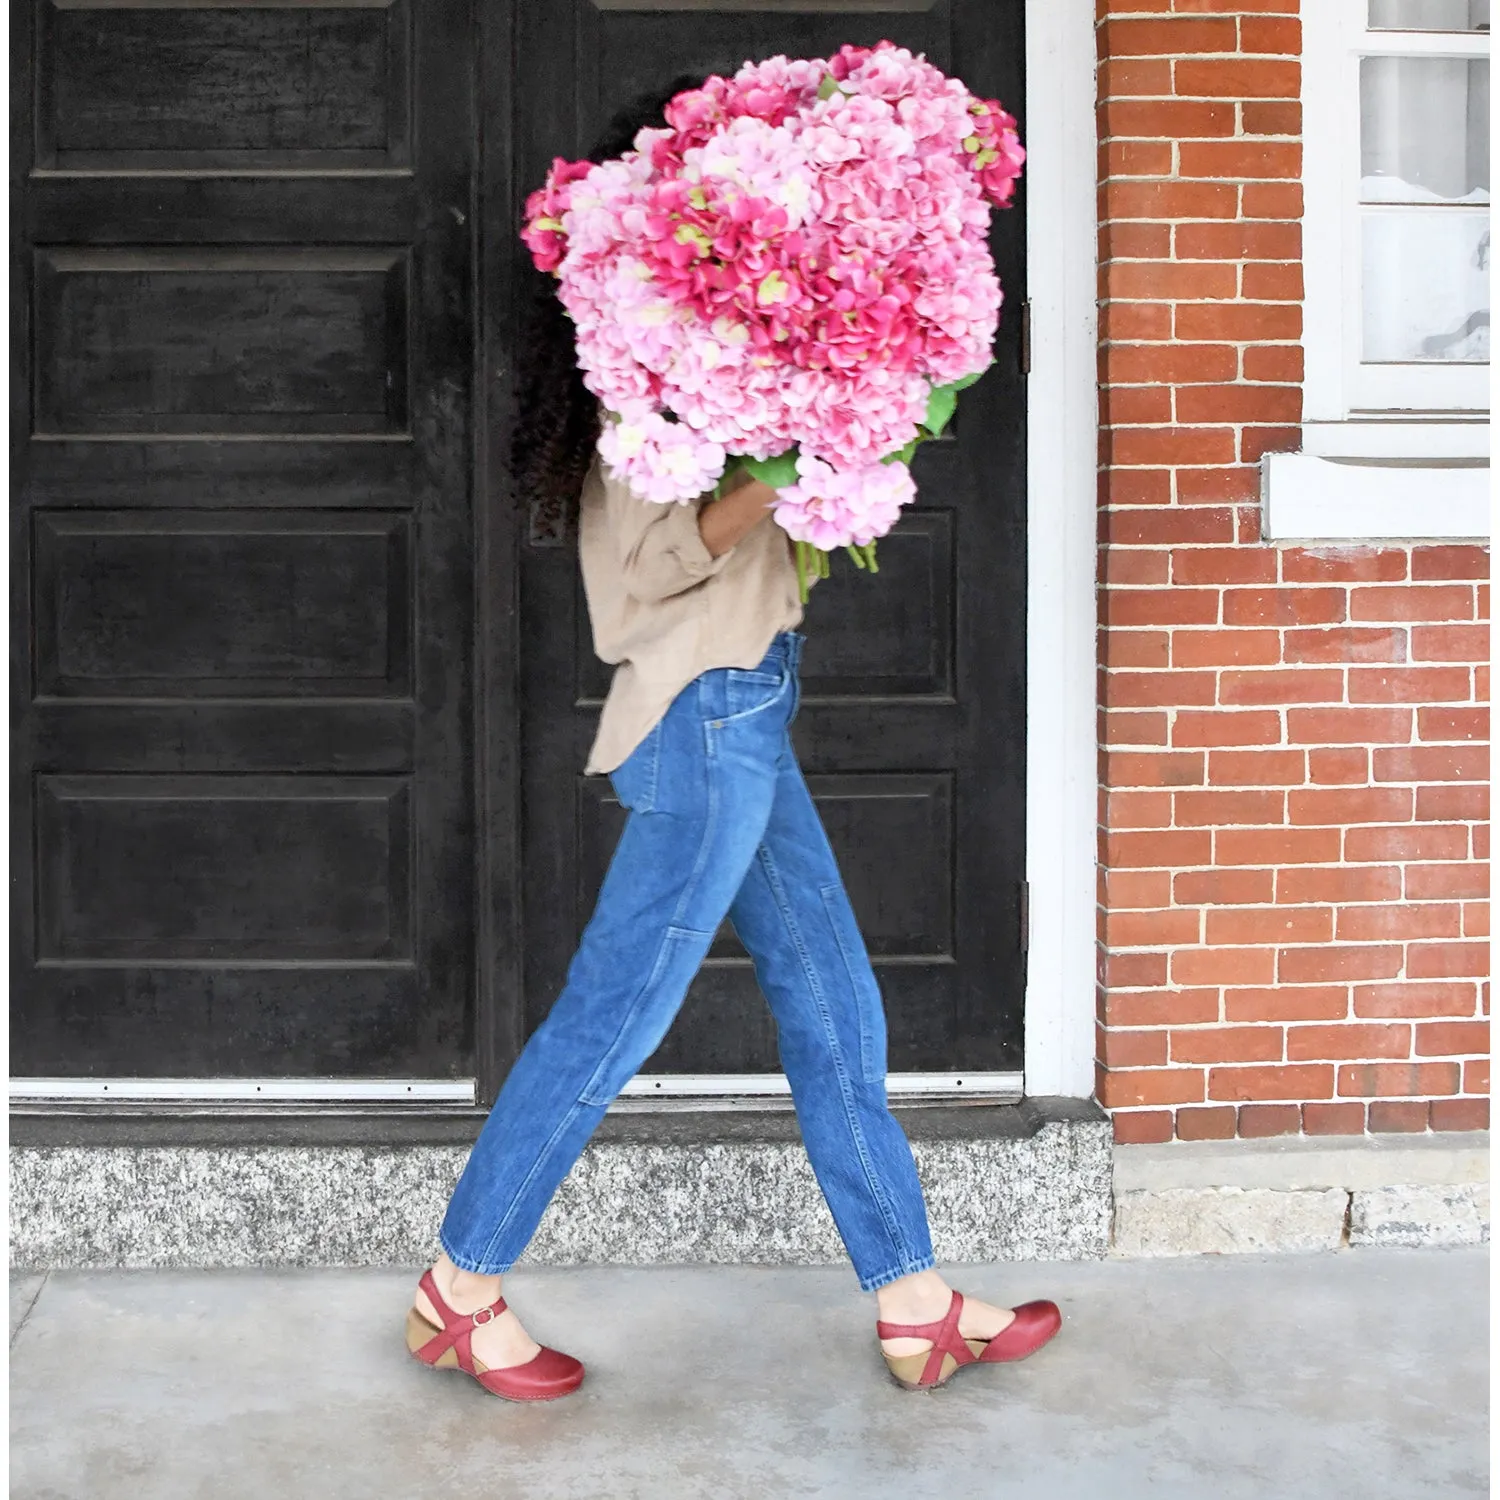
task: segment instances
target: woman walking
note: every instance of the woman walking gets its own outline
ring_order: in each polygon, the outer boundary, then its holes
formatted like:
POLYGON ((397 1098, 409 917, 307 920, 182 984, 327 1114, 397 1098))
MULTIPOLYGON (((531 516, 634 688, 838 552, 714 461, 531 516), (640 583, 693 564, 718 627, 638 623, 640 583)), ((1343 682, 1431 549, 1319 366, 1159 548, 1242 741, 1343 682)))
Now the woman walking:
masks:
MULTIPOLYGON (((1018 1360, 1057 1332, 1061 1314, 1046 1300, 1007 1310, 959 1295, 936 1272, 925 1207, 909 1144, 885 1100, 886 1030, 881 995, 833 854, 799 768, 788 730, 798 708, 802 609, 791 541, 769 516, 775 491, 741 472, 720 497, 686 505, 646 503, 601 469, 594 453, 601 416, 574 365, 571 325, 547 286, 541 287, 528 339, 515 461, 522 498, 577 499, 579 555, 596 653, 616 668, 586 770, 608 773, 628 819, 561 992, 511 1070, 467 1163, 440 1228, 443 1255, 422 1277, 408 1316, 408 1348, 426 1364, 463 1369, 496 1396, 548 1400, 576 1390, 585 1373, 578 1360, 532 1341, 502 1296, 502 1277, 527 1246, 547 1206, 613 1099, 660 1044, 726 914, 749 953, 777 1024, 779 1049, 808 1155, 862 1289, 875 1293, 882 1353, 895 1379, 914 1390, 942 1383, 962 1364, 1018 1360)), ((617 155, 681 85, 621 119, 592 155, 617 155)))

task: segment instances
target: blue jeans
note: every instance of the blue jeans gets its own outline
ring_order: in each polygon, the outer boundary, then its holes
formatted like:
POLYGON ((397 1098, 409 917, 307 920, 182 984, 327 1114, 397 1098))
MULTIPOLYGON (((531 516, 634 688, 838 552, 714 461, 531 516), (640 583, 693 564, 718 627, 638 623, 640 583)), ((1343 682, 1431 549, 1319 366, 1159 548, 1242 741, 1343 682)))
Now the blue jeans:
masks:
POLYGON ((801 696, 797 672, 804 636, 787 630, 753 670, 718 668, 704 672, 677 695, 663 718, 610 778, 629 815, 561 993, 511 1069, 454 1192, 439 1237, 456 1266, 492 1274, 507 1270, 526 1247, 551 1199, 613 1099, 661 1043, 726 913, 749 954, 777 1023, 779 1050, 809 1157, 863 1290, 934 1266, 925 1208, 909 1143, 886 1103, 886 1023, 882 998, 834 857, 796 760, 788 730, 801 696))

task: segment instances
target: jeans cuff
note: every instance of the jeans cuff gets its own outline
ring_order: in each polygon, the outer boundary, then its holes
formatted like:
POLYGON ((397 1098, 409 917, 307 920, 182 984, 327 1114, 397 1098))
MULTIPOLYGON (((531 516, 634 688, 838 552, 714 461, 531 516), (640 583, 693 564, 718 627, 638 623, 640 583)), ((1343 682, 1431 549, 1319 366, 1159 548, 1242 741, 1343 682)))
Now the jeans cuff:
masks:
POLYGON ((936 1265, 935 1255, 929 1254, 899 1266, 859 1277, 859 1283, 862 1290, 867 1292, 876 1290, 906 1276, 934 1269, 936 1265))
POLYGON ((452 1244, 441 1229, 438 1236, 440 1246, 449 1259, 457 1268, 474 1274, 493 1275, 500 1275, 510 1270, 514 1262, 509 1260, 502 1264, 485 1263, 459 1251, 452 1244))

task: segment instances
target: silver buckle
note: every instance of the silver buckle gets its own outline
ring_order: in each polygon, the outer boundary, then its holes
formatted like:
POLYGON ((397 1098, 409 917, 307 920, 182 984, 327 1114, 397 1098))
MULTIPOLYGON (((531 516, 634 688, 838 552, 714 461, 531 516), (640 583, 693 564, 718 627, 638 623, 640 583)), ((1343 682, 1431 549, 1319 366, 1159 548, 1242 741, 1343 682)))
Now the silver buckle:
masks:
POLYGON ((487 1306, 471 1314, 471 1321, 474 1326, 482 1326, 492 1321, 496 1315, 492 1306, 487 1306))

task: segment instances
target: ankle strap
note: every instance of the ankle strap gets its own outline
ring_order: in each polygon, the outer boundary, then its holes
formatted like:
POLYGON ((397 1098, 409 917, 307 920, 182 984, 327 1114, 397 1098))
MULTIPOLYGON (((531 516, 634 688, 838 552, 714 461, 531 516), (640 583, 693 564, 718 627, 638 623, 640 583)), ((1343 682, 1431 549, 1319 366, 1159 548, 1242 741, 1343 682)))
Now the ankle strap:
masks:
POLYGON ((503 1295, 490 1304, 471 1313, 459 1313, 452 1309, 443 1298, 429 1269, 423 1275, 419 1284, 441 1318, 446 1332, 457 1332, 484 1325, 509 1309, 503 1295))
POLYGON ((948 1310, 943 1319, 920 1325, 894 1324, 877 1320, 877 1335, 880 1339, 907 1337, 930 1340, 932 1345, 919 1383, 924 1386, 933 1383, 941 1373, 943 1356, 951 1354, 959 1365, 974 1362, 975 1356, 957 1332, 964 1301, 962 1295, 954 1288, 948 1310))
POLYGON ((950 1324, 955 1330, 963 1303, 962 1295, 955 1289, 952 1293, 948 1309, 943 1318, 924 1324, 899 1324, 877 1321, 876 1329, 878 1338, 912 1337, 937 1342, 950 1324))

